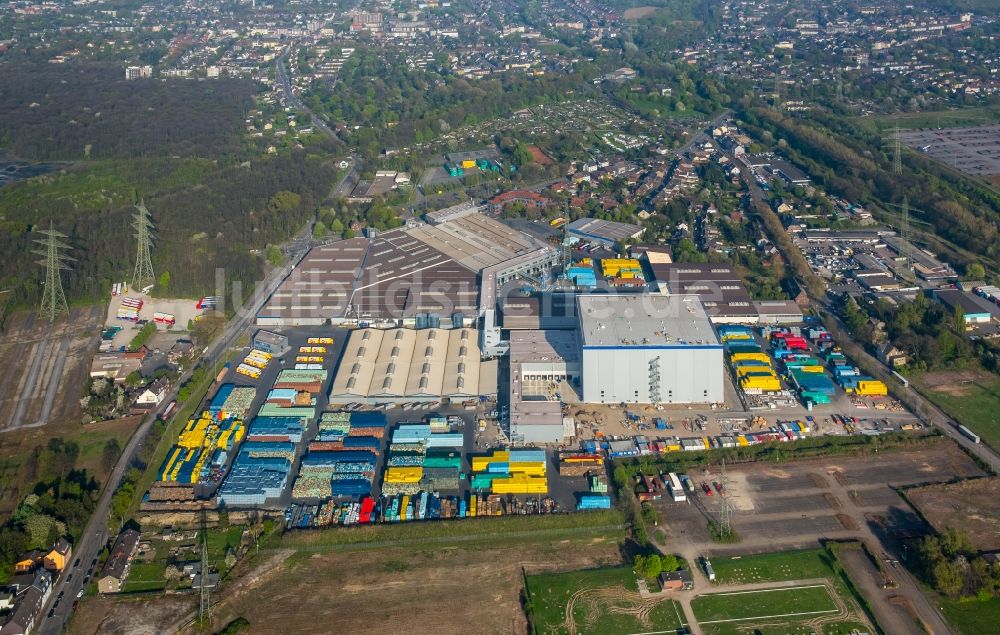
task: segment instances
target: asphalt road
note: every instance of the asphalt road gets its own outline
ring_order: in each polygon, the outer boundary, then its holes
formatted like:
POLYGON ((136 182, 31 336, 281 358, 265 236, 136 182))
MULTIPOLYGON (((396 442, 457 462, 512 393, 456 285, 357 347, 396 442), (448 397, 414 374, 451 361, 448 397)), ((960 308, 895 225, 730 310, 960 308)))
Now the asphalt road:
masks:
MULTIPOLYGON (((76 595, 84 586, 83 582, 92 561, 114 535, 106 529, 112 498, 128 468, 134 460, 139 448, 146 439, 156 419, 172 400, 176 398, 179 386, 192 375, 189 369, 173 386, 160 405, 144 419, 125 447, 110 475, 95 509, 84 531, 74 547, 73 562, 60 576, 53 586, 52 595, 43 608, 36 632, 45 635, 56 635, 62 631, 70 616, 76 595), (52 616, 47 615, 53 609, 52 616)), ((286 246, 287 262, 283 267, 273 270, 257 288, 254 295, 237 313, 224 330, 208 348, 202 359, 203 366, 215 366, 239 335, 251 326, 257 312, 282 281, 302 259, 311 247, 311 222, 301 230, 286 246)))

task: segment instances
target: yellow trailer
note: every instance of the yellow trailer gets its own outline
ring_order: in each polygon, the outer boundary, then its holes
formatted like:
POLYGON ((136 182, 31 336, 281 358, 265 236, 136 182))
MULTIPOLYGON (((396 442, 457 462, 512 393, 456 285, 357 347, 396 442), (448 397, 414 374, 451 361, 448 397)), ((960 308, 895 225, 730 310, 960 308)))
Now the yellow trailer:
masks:
POLYGON ((887 396, 888 393, 886 384, 884 382, 877 380, 863 380, 858 382, 856 393, 862 396, 887 396))
POLYGON ((768 364, 772 363, 770 359, 765 353, 735 353, 730 358, 730 362, 749 361, 751 360, 763 362, 768 364))

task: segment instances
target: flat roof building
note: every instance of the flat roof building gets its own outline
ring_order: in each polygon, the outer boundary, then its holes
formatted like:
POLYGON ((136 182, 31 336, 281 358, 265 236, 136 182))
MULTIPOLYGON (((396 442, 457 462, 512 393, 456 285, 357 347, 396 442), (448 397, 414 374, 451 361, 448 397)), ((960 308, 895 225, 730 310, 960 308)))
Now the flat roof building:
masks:
POLYGON ((612 295, 587 294, 577 297, 582 369, 582 399, 588 403, 717 403, 724 402, 723 351, 699 297, 695 295, 662 295, 658 294, 612 295))
POLYGON ((975 294, 955 289, 942 289, 934 291, 934 295, 937 300, 953 311, 962 310, 964 324, 969 327, 979 324, 988 324, 994 320, 1000 321, 1000 307, 975 294))
POLYGON ((581 372, 577 334, 575 330, 519 330, 510 333, 510 378, 508 388, 508 403, 511 440, 515 443, 561 443, 566 435, 566 419, 563 415, 561 402, 547 397, 543 388, 553 383, 566 382, 578 386, 581 372))
POLYGON ((634 224, 609 221, 593 218, 582 218, 569 223, 567 230, 570 235, 580 239, 599 243, 610 247, 619 242, 640 237, 645 229, 634 224))
POLYGON ((475 329, 467 328, 445 330, 433 328, 415 330, 403 328, 383 330, 369 328, 352 331, 347 343, 330 391, 330 402, 336 404, 355 403, 396 403, 406 401, 462 400, 496 394, 497 375, 496 362, 482 362, 478 345, 478 334, 475 329))
POLYGON ((701 298, 706 312, 713 323, 736 323, 755 324, 758 320, 758 313, 753 301, 742 280, 730 265, 721 263, 673 263, 652 262, 648 263, 659 291, 668 291, 672 294, 695 294, 701 298))
POLYGON ((257 325, 264 326, 322 325, 326 323, 375 325, 383 327, 418 326, 421 318, 436 318, 445 323, 458 314, 461 326, 468 326, 481 314, 484 300, 495 308, 496 283, 519 275, 538 276, 558 261, 559 251, 493 219, 463 208, 462 214, 448 212, 451 218, 434 225, 418 224, 365 237, 335 242, 314 248, 272 295, 257 314, 257 325))

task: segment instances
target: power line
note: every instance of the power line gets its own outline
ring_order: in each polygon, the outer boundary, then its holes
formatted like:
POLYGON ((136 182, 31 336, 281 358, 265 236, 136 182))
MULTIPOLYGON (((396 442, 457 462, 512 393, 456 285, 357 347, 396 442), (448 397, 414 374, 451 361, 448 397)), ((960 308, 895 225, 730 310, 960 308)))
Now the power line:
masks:
POLYGON ((58 315, 69 312, 61 280, 61 271, 70 269, 69 263, 75 260, 63 252, 71 247, 63 241, 67 236, 54 229, 51 220, 49 230, 37 230, 45 238, 33 240, 40 245, 44 248, 32 251, 44 258, 36 262, 46 268, 46 276, 39 313, 43 317, 48 319, 49 323, 53 323, 58 315))
POLYGON ((720 488, 719 495, 718 532, 719 536, 725 539, 729 537, 732 531, 731 524, 731 514, 730 505, 728 499, 729 489, 724 460, 721 461, 721 473, 719 479, 720 488))
POLYGON ((206 512, 202 508, 201 513, 200 521, 202 536, 201 564, 200 579, 200 593, 199 622, 202 627, 211 623, 211 607, 208 580, 209 563, 208 550, 206 512))
POLYGON ((133 289, 141 290, 155 281, 150 254, 152 238, 151 234, 153 226, 148 209, 144 205, 143 200, 136 207, 137 211, 133 218, 133 226, 137 243, 137 254, 132 283, 133 289))

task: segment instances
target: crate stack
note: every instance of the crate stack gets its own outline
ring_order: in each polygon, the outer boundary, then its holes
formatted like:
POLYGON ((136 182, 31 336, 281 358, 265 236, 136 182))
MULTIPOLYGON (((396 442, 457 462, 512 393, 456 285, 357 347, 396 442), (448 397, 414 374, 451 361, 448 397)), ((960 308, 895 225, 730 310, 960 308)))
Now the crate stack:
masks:
POLYGON ((490 490, 496 494, 547 494, 546 462, 544 450, 516 449, 514 450, 498 450, 487 456, 476 456, 472 458, 472 488, 476 490, 490 490))
POLYGON ((256 389, 252 387, 234 387, 227 394, 225 398, 214 413, 218 419, 233 418, 245 419, 249 413, 251 406, 256 395, 256 389))
POLYGON ((247 436, 247 441, 278 442, 288 442, 297 443, 301 441, 304 427, 301 419, 293 417, 262 417, 258 416, 251 420, 247 436))
POLYGON ((563 476, 583 476, 594 470, 604 470, 604 459, 602 455, 596 453, 571 451, 561 453, 559 457, 559 473, 563 476))
POLYGON ((611 509, 611 498, 607 495, 589 493, 579 494, 579 499, 576 507, 577 511, 600 510, 611 509))
POLYGON ((373 452, 364 450, 333 452, 311 452, 302 459, 299 474, 293 487, 293 498, 318 498, 370 496, 377 457, 373 452))
POLYGON ((719 327, 720 338, 724 344, 726 352, 741 389, 750 394, 758 394, 781 391, 780 383, 771 363, 771 358, 766 355, 754 339, 752 331, 746 327, 735 325, 723 325, 719 327))
POLYGON ((225 464, 229 453, 243 440, 245 429, 242 420, 234 418, 217 419, 210 411, 205 411, 199 417, 190 419, 179 435, 176 444, 169 450, 166 458, 159 471, 159 481, 183 484, 194 484, 205 481, 216 481, 222 478, 225 464))
POLYGON ((123 297, 116 313, 116 319, 134 322, 139 321, 139 314, 144 303, 141 299, 127 297, 123 297))
POLYGON ((220 504, 228 507, 251 506, 262 506, 269 499, 274 499, 280 497, 287 484, 295 454, 295 444, 288 442, 247 442, 243 444, 228 476, 219 491, 218 498, 220 504))

